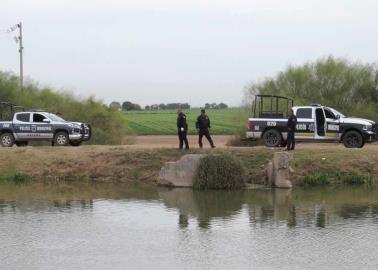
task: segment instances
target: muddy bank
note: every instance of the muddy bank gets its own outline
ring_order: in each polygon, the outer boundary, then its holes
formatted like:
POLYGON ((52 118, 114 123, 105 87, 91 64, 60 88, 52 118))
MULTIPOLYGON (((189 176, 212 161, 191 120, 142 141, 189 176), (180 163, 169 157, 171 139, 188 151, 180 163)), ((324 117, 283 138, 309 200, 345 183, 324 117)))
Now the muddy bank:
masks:
MULTIPOLYGON (((20 175, 20 180, 26 176, 36 182, 48 182, 84 180, 108 182, 120 182, 137 181, 156 184, 161 167, 168 161, 175 161, 184 155, 190 153, 200 154, 207 153, 228 153, 240 158, 247 171, 247 181, 253 183, 264 183, 264 166, 272 159, 273 151, 264 147, 248 148, 227 148, 212 150, 207 149, 201 150, 181 151, 174 149, 140 149, 123 146, 84 146, 77 148, 70 147, 64 148, 40 147, 10 148, 12 149, 1 148, 0 175, 0 181, 20 175)), ((291 165, 294 170, 292 177, 295 186, 303 183, 303 179, 311 177, 322 179, 326 176, 331 178, 331 181, 339 181, 343 176, 351 174, 368 176, 374 180, 378 177, 378 147, 372 146, 364 149, 326 148, 299 149, 295 152, 291 165)))

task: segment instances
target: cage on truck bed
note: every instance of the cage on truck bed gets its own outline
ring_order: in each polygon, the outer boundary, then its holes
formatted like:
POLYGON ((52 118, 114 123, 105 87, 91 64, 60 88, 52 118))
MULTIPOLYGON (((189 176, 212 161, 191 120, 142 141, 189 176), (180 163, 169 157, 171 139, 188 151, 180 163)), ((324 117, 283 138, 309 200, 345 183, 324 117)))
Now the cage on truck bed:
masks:
POLYGON ((2 101, 0 103, 0 121, 12 121, 14 114, 21 111, 24 111, 24 108, 25 107, 16 105, 10 102, 6 102, 2 101))
POLYGON ((265 118, 272 119, 276 118, 280 119, 287 118, 287 113, 290 108, 294 106, 294 101, 292 98, 272 95, 256 95, 253 104, 253 118, 265 118))

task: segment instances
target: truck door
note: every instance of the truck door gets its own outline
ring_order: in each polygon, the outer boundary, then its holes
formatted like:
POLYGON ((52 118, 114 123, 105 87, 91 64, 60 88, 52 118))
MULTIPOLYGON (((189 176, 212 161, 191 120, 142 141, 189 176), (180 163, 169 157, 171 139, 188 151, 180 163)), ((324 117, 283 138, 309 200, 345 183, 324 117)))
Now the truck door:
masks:
POLYGON ((332 111, 328 108, 324 107, 324 111, 326 120, 326 138, 332 140, 336 140, 340 139, 341 134, 340 133, 340 121, 332 111))
POLYGON ((313 108, 309 107, 305 108, 298 108, 296 111, 297 122, 296 131, 296 135, 295 135, 297 139, 314 139, 315 135, 315 127, 314 123, 315 123, 314 117, 313 108))
POLYGON ((326 139, 326 120, 324 112, 322 107, 317 107, 315 110, 315 129, 316 127, 315 138, 318 139, 326 139))
POLYGON ((30 138, 28 136, 31 130, 31 124, 30 120, 31 114, 29 113, 17 113, 14 118, 13 123, 15 139, 18 140, 22 139, 26 139, 30 138))
POLYGON ((47 117, 40 113, 33 113, 32 120, 31 129, 32 137, 35 139, 52 139, 53 137, 51 122, 51 120, 47 118, 47 117))

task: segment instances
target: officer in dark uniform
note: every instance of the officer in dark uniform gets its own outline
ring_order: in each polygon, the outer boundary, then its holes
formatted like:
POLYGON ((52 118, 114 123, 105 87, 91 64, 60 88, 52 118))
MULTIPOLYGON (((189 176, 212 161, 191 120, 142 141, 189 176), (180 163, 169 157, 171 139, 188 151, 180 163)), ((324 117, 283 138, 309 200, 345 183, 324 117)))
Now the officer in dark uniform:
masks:
POLYGON ((210 120, 204 109, 201 110, 201 115, 197 117, 196 127, 198 131, 199 137, 199 147, 202 148, 203 146, 202 140, 203 136, 205 136, 209 142, 212 148, 215 148, 215 146, 209 132, 209 130, 211 127, 210 120))
POLYGON ((187 123, 186 116, 182 111, 181 109, 177 109, 177 115, 178 115, 177 119, 177 123, 179 142, 179 148, 182 150, 185 142, 185 148, 188 149, 189 149, 189 145, 187 137, 188 126, 187 123))
POLYGON ((295 134, 297 122, 297 118, 294 114, 293 108, 292 110, 291 108, 288 113, 287 130, 287 149, 288 151, 296 149, 295 148, 295 134))

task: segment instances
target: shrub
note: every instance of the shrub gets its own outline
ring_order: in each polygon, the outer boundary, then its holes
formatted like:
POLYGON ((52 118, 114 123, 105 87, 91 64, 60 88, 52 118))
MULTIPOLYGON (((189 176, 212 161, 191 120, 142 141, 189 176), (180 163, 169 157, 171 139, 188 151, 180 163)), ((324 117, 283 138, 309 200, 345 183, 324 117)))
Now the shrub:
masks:
POLYGON ((240 160, 230 155, 223 154, 221 155, 210 155, 206 156, 201 159, 200 164, 196 172, 195 180, 193 185, 195 189, 205 190, 208 189, 237 189, 245 187, 244 177, 245 179, 245 170, 240 160))

